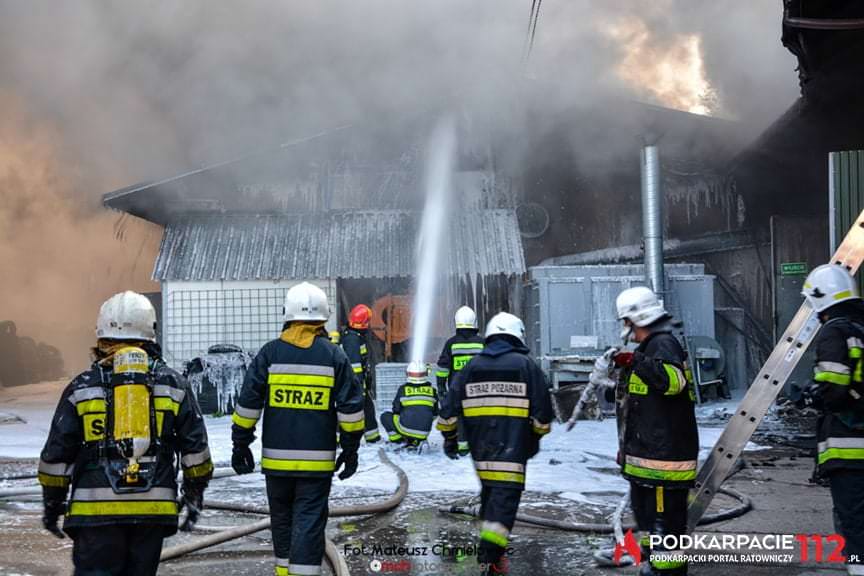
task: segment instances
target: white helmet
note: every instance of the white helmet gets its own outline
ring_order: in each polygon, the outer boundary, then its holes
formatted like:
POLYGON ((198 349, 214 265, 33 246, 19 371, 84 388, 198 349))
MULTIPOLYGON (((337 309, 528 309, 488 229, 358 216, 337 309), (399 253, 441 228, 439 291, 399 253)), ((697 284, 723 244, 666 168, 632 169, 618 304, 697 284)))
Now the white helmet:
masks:
POLYGON ((329 304, 326 295, 322 289, 305 281, 290 288, 286 293, 283 311, 283 322, 302 321, 327 321, 330 315, 329 304))
POLYGON ((815 311, 819 313, 836 304, 859 297, 855 280, 844 266, 836 264, 824 264, 812 270, 806 279, 801 293, 807 300, 815 311))
POLYGON ((506 312, 501 312, 493 317, 487 325, 485 336, 487 339, 491 336, 499 334, 506 334, 516 337, 520 342, 525 343, 525 326, 521 319, 516 316, 506 312))
POLYGON ((420 361, 412 361, 408 366, 406 371, 407 377, 407 382, 415 384, 425 384, 429 383, 429 370, 428 365, 420 361))
POLYGON ((644 286, 640 286, 627 289, 620 293, 616 300, 617 315, 619 320, 629 319, 636 327, 645 327, 669 315, 663 305, 652 290, 644 286))
POLYGON ((457 329, 478 329, 476 314, 473 309, 467 306, 462 306, 457 311, 455 315, 455 324, 457 329))
POLYGON ((156 342, 156 312, 150 300, 143 295, 130 291, 126 291, 117 294, 108 299, 101 307, 97 320, 96 335, 98 339, 128 340, 156 342))

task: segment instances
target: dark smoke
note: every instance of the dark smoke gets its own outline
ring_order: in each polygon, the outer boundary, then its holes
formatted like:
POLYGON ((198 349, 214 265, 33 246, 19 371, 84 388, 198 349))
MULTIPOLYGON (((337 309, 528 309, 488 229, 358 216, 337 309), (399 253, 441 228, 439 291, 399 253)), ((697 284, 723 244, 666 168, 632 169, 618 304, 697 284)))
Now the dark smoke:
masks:
POLYGON ((62 344, 72 367, 82 364, 99 302, 120 288, 153 289, 148 279, 159 232, 139 223, 126 223, 122 240, 115 233, 116 216, 100 211, 99 194, 134 182, 155 179, 330 127, 355 122, 394 124, 405 115, 460 104, 487 112, 502 125, 518 121, 526 107, 552 115, 573 104, 596 105, 598 114, 607 95, 652 101, 654 91, 622 80, 617 70, 628 50, 607 33, 610 27, 638 21, 649 33, 635 66, 647 69, 674 50, 683 35, 699 35, 715 110, 755 129, 768 125, 796 96, 794 60, 779 44, 780 1, 606 0, 546 0, 542 5, 533 52, 526 68, 521 63, 530 3, 526 0, 383 0, 308 2, 269 0, 230 3, 205 0, 112 3, 83 0, 64 2, 0 0, 0 157, 0 319, 12 318, 33 336, 62 344))

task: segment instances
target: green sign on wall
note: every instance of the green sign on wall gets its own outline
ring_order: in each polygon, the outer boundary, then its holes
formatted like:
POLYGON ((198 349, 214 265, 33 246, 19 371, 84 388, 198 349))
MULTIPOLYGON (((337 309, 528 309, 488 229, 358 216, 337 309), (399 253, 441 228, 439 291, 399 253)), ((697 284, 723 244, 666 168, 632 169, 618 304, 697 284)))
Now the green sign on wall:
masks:
POLYGON ((800 275, 806 275, 808 271, 808 267, 806 262, 789 262, 785 263, 780 263, 780 269, 781 275, 785 276, 800 275))

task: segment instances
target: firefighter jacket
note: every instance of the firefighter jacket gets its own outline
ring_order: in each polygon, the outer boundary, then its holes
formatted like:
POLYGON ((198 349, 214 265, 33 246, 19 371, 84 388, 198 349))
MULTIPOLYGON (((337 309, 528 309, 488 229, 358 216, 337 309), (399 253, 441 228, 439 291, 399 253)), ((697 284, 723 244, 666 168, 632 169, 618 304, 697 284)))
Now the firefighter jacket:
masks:
POLYGON ((350 362, 351 368, 353 372, 361 383, 363 390, 369 391, 372 386, 372 381, 369 364, 366 331, 359 331, 348 327, 341 335, 341 345, 350 362))
POLYGON ((436 388, 429 383, 424 384, 406 383, 399 388, 393 401, 392 408, 394 416, 393 420, 395 428, 402 436, 419 440, 426 440, 438 413, 438 398, 436 388))
POLYGON ((110 411, 113 404, 110 363, 94 363, 90 369, 74 378, 64 391, 54 414, 48 438, 41 454, 38 470, 38 480, 54 500, 65 500, 68 487, 72 490, 64 531, 81 527, 120 524, 144 524, 165 525, 167 534, 175 533, 177 526, 177 495, 175 458, 179 457, 185 482, 207 483, 212 475, 213 468, 205 425, 195 398, 185 379, 157 358, 151 368, 153 414, 149 415, 155 423, 158 442, 151 444, 151 450, 140 461, 154 463, 153 482, 149 490, 114 493, 105 464, 107 460, 118 460, 117 452, 105 446, 106 430, 110 430, 110 411))
POLYGON ((691 486, 696 476, 698 449, 698 435, 694 407, 695 395, 687 380, 686 353, 670 330, 661 326, 636 348, 631 366, 622 371, 619 389, 618 418, 621 466, 625 478, 645 484, 685 488, 691 486))
POLYGON ((514 339, 503 337, 492 337, 481 354, 477 355, 453 380, 443 404, 437 427, 445 434, 455 434, 460 418, 468 440, 477 473, 483 486, 524 489, 526 462, 539 450, 539 439, 550 431, 553 414, 548 386, 541 370, 529 356, 529 349, 514 339))
POLYGON ((816 364, 814 372, 814 380, 818 385, 823 410, 817 434, 819 471, 827 473, 837 469, 864 469, 864 377, 862 373, 862 356, 864 352, 864 304, 860 301, 849 301, 825 310, 828 318, 816 338, 816 364))
POLYGON ((329 477, 334 473, 338 430, 343 450, 357 450, 364 427, 363 393, 358 379, 354 377, 347 357, 340 348, 329 341, 323 329, 306 349, 279 339, 268 342, 259 351, 246 375, 233 417, 232 437, 235 443, 248 445, 252 442, 257 421, 263 416, 262 450, 261 466, 264 474, 278 476, 329 477))
POLYGON ((474 356, 482 352, 484 345, 484 339, 476 329, 458 329, 456 334, 445 343, 438 360, 436 373, 439 389, 443 392, 447 390, 448 382, 455 374, 461 371, 474 356))

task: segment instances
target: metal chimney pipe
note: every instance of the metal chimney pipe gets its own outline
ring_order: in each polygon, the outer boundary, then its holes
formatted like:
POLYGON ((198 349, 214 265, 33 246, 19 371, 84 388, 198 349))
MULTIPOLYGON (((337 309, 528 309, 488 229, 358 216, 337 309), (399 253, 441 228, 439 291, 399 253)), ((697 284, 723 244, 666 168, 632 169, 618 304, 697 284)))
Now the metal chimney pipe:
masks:
POLYGON ((665 281, 663 247, 663 200, 660 182, 660 165, 658 148, 653 145, 643 146, 641 153, 641 185, 643 220, 644 252, 644 260, 646 281, 653 291, 662 299, 665 291, 665 281))

